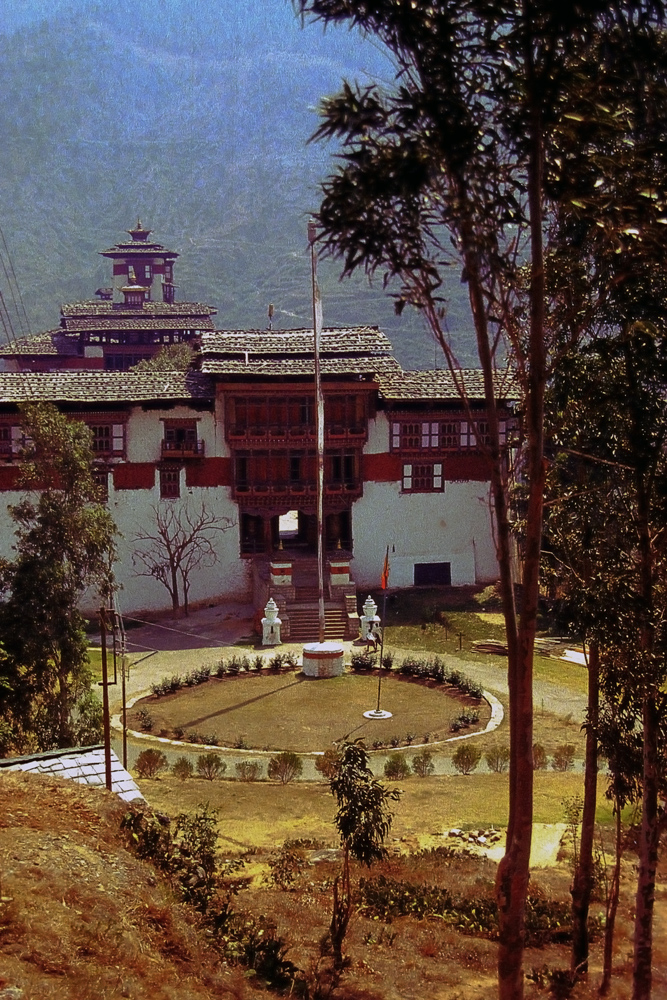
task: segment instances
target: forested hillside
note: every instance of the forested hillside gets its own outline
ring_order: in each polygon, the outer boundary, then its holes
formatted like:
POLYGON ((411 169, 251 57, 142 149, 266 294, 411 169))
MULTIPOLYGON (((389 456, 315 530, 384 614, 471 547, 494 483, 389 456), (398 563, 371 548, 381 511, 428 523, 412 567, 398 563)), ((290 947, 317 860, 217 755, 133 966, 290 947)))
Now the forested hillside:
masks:
MULTIPOLYGON (((393 66, 378 49, 350 32, 323 32, 319 26, 301 27, 288 0, 198 0, 117 0, 112 4, 80 0, 66 4, 26 0, 1 28, 2 99, 0 103, 0 219, 33 333, 57 325, 59 303, 88 297, 109 279, 108 263, 96 253, 118 241, 138 217, 154 230, 155 238, 182 254, 176 274, 178 298, 210 302, 218 308, 218 327, 264 327, 268 302, 274 302, 278 327, 309 324, 309 270, 305 232, 308 215, 318 204, 317 184, 335 167, 334 149, 306 142, 318 123, 314 109, 322 96, 337 91, 342 77, 392 79, 393 66)), ((338 284, 338 265, 326 262, 321 268, 326 323, 378 323, 389 333, 402 364, 430 368, 443 362, 416 314, 397 317, 380 281, 372 291, 361 278, 338 284)), ((452 272, 448 323, 464 364, 472 361, 466 289, 452 272)))

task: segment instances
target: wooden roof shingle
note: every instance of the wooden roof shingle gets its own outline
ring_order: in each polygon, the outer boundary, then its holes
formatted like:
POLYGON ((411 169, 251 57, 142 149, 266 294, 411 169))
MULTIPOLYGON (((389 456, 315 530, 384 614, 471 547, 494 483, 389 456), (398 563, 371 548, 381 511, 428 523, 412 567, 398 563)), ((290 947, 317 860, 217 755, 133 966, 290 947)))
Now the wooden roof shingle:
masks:
POLYGON ((0 404, 17 404, 23 402, 48 401, 67 403, 140 402, 168 400, 213 400, 214 388, 210 378, 199 372, 171 372, 159 371, 129 372, 98 370, 68 371, 62 370, 46 372, 0 372, 0 404))

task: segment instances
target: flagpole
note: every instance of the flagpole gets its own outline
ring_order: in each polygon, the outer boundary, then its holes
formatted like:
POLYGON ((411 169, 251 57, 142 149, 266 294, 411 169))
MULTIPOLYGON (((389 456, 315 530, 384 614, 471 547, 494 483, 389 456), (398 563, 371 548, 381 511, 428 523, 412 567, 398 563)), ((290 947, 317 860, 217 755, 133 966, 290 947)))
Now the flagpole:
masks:
POLYGON ((380 657, 378 675, 377 705, 375 709, 367 711, 363 713, 364 717, 370 719, 387 719, 392 717, 392 713, 381 709, 380 707, 381 691, 382 667, 384 644, 384 638, 386 614, 386 603, 389 573, 389 545, 387 545, 385 557, 381 577, 381 587, 383 591, 383 602, 380 651, 380 657))
MULTIPOLYGON (((384 639, 385 633, 386 611, 387 590, 385 586, 383 593, 383 597, 382 618, 380 652, 379 665, 378 684, 377 703, 376 712, 380 713, 381 681, 382 677, 383 661, 384 639)), ((388 555, 388 546, 387 548, 387 557, 388 555)))
POLYGON ((322 323, 322 306, 316 271, 317 255, 315 246, 317 238, 316 224, 311 220, 308 224, 308 239, 311 251, 312 302, 313 310, 314 360, 316 405, 315 423, 316 435, 316 470, 317 552, 319 644, 325 643, 326 621, 324 595, 324 526, 323 504, 324 482, 324 404, 322 392, 320 361, 320 354, 322 323))

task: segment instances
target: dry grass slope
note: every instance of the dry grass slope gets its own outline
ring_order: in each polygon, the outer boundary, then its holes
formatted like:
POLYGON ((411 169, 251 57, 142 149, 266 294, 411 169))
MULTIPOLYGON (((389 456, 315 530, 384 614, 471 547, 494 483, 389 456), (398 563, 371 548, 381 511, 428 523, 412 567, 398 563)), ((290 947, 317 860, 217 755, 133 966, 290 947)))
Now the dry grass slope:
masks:
POLYGON ((135 1000, 204 1000, 214 997, 239 999, 247 995, 237 976, 219 965, 197 930, 191 913, 174 899, 168 886, 149 865, 136 859, 124 848, 119 825, 125 806, 108 793, 56 779, 18 774, 3 774, 0 783, 0 988, 12 986, 22 989, 25 1000, 82 1000, 123 997, 135 1000))

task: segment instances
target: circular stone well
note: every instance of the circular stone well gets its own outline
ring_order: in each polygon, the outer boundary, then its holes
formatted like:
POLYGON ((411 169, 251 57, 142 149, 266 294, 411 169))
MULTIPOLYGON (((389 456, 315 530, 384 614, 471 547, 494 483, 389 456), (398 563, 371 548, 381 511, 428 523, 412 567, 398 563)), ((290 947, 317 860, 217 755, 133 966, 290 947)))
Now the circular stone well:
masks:
POLYGON ((343 664, 344 650, 342 646, 334 642, 304 644, 302 658, 302 669, 304 674, 309 677, 320 678, 327 678, 343 675, 343 664))

